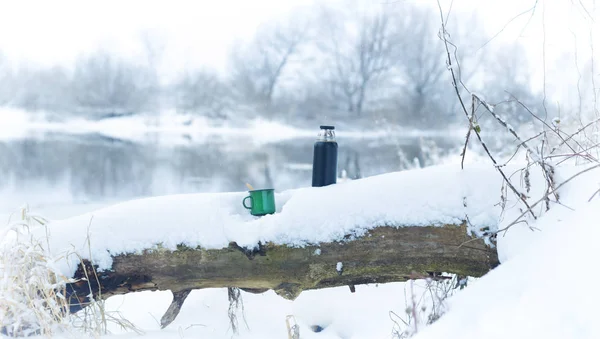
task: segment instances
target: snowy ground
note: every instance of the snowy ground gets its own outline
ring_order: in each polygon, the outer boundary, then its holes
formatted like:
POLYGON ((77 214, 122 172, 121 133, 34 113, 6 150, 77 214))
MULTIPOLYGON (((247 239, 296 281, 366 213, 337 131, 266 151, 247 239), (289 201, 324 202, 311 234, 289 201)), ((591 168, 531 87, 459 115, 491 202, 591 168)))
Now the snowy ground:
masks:
POLYGON ((545 338, 600 338, 600 327, 597 322, 597 312, 600 301, 600 292, 593 284, 598 276, 596 270, 598 254, 596 241, 600 236, 598 224, 600 217, 600 200, 597 196, 588 203, 588 200, 598 188, 600 177, 597 171, 583 177, 563 191, 563 201, 566 207, 556 206, 533 225, 540 230, 534 233, 528 231, 526 227, 517 228, 508 233, 514 240, 509 259, 505 260, 502 265, 482 278, 451 300, 451 310, 434 325, 425 329, 416 339, 440 338, 545 338))
MULTIPOLYGON (((507 211, 500 216, 498 206, 500 188, 497 174, 490 165, 469 164, 464 172, 455 165, 440 166, 414 171, 388 174, 320 189, 305 189, 280 193, 277 198, 279 211, 276 215, 257 220, 245 214, 240 202, 245 193, 160 197, 124 203, 77 217, 53 222, 50 228, 60 236, 54 239, 56 250, 87 232, 87 222, 93 214, 97 230, 129 232, 130 243, 104 239, 92 230, 92 242, 97 249, 110 248, 116 252, 133 250, 147 245, 157 239, 168 239, 174 243, 182 239, 189 239, 205 246, 218 246, 226 241, 235 240, 251 244, 264 239, 302 245, 300 240, 317 241, 335 238, 347 232, 357 232, 381 222, 418 226, 418 220, 430 222, 450 222, 458 220, 467 213, 476 228, 484 225, 501 228, 521 213, 514 201, 509 201, 507 211), (220 230, 209 235, 202 232, 189 233, 189 229, 205 222, 220 230), (136 224, 150 226, 142 232, 124 229, 123 224, 134 228, 136 224), (174 219, 183 220, 195 219, 193 225, 183 222, 173 226, 174 219), (276 224, 290 225, 286 231, 276 228, 276 224), (312 218, 306 215, 307 208, 315 209, 312 218), (207 216, 203 208, 210 208, 214 212, 207 216), (168 233, 160 233, 166 224, 168 233), (467 195, 467 207, 462 206, 467 195)), ((560 190, 562 205, 555 205, 537 221, 530 220, 530 225, 518 224, 498 237, 498 248, 503 264, 450 299, 449 312, 430 327, 419 329, 418 338, 600 338, 600 329, 594 320, 600 295, 593 286, 596 262, 595 241, 600 235, 596 220, 600 217, 599 196, 587 202, 600 185, 600 171, 594 170, 575 179, 560 190)), ((240 313, 240 338, 287 338, 285 317, 292 314, 300 327, 301 338, 391 338, 395 323, 390 319, 390 310, 402 316, 407 306, 408 283, 359 286, 353 295, 347 287, 304 292, 293 302, 282 299, 270 291, 259 295, 243 294, 246 327, 240 313), (324 330, 315 334, 310 326, 321 326, 324 330)), ((177 319, 166 329, 160 330, 158 321, 170 302, 171 292, 145 292, 109 298, 107 308, 109 312, 119 312, 145 332, 144 338, 231 338, 232 334, 227 315, 227 294, 225 289, 210 289, 192 292, 177 319)), ((71 212, 54 208, 45 211, 50 218, 56 219, 97 209, 98 205, 81 205, 71 212)), ((583 168, 563 166, 557 173, 559 183, 583 168)), ((137 334, 113 328, 112 338, 138 338, 137 334)), ((535 187, 542 187, 534 174, 532 201, 536 201, 535 187)), ((422 296, 421 288, 414 295, 422 296)))
MULTIPOLYGON (((386 284, 384 285, 357 286, 355 293, 351 293, 347 287, 303 292, 294 302, 285 300, 271 291, 257 295, 243 293, 244 311, 247 328, 240 314, 240 329, 239 338, 287 338, 286 316, 293 315, 300 328, 301 338, 390 338, 393 325, 388 311, 402 312, 404 308, 404 284, 386 284), (319 326, 324 329, 318 333, 313 332, 311 326, 319 326)), ((209 289, 195 291, 189 296, 178 318, 164 330, 160 330, 159 320, 171 301, 171 292, 145 292, 111 298, 108 307, 114 310, 118 310, 145 330, 147 338, 174 338, 181 334, 187 338, 215 338, 231 339, 232 333, 227 315, 228 302, 226 289, 209 289)), ((124 338, 133 338, 137 335, 129 335, 124 338)))

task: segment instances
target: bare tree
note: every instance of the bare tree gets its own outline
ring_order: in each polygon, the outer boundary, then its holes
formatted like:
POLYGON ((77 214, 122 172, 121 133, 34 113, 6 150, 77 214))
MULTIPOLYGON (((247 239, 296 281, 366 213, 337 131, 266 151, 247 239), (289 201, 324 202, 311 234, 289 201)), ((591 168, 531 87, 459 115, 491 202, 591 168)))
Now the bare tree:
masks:
POLYGON ((74 75, 74 82, 72 91, 75 102, 77 106, 76 111, 80 113, 92 114, 98 117, 138 113, 148 110, 153 89, 157 88, 155 73, 147 67, 134 65, 104 52, 99 52, 85 58, 80 59, 76 65, 74 75))
POLYGON ((45 69, 40 69, 24 67, 19 68, 10 81, 10 86, 14 88, 10 93, 11 97, 7 98, 11 105, 30 111, 45 111, 49 113, 59 113, 68 112, 71 107, 70 94, 71 76, 65 68, 58 66, 45 69))
MULTIPOLYGON (((400 112, 394 115, 405 123, 422 127, 437 127, 452 121, 456 120, 456 99, 452 89, 447 85, 450 80, 445 59, 445 47, 439 36, 439 18, 433 8, 409 4, 401 4, 397 10, 399 15, 396 41, 399 47, 396 51, 396 65, 397 73, 394 78, 393 83, 399 90, 394 98, 393 107, 400 112)), ((453 41, 461 42, 461 51, 455 50, 451 51, 457 61, 453 66, 463 83, 467 84, 481 75, 483 62, 488 57, 478 50, 484 42, 485 36, 481 22, 475 17, 469 17, 461 16, 461 21, 451 17, 449 24, 453 33, 453 41)), ((469 94, 466 88, 461 88, 463 96, 469 94)))
POLYGON ((535 93, 532 89, 529 81, 531 74, 529 70, 527 57, 522 46, 516 43, 509 45, 502 45, 489 56, 485 63, 485 67, 487 71, 484 75, 484 84, 480 91, 486 93, 486 98, 501 110, 504 119, 510 120, 514 124, 521 124, 532 121, 534 117, 523 107, 522 103, 534 114, 544 117, 543 107, 541 107, 541 96, 535 93))
POLYGON ((308 23, 301 21, 302 17, 296 17, 283 22, 264 25, 260 27, 254 39, 248 44, 234 49, 231 55, 232 73, 232 86, 240 100, 249 103, 257 104, 264 108, 272 105, 277 91, 280 86, 285 71, 290 65, 294 56, 298 55, 300 47, 308 37, 308 23))
POLYGON ((0 51, 0 105, 6 105, 10 100, 11 96, 11 92, 13 92, 13 88, 14 84, 11 84, 12 80, 12 73, 7 61, 4 55, 0 51))
POLYGON ((232 106, 232 98, 226 84, 219 77, 216 73, 204 70, 199 71, 189 72, 182 75, 176 83, 174 87, 175 95, 175 107, 177 112, 199 114, 215 118, 226 118, 229 110, 232 106))
POLYGON ((151 108, 150 111, 153 113, 158 113, 163 105, 163 95, 162 86, 160 82, 159 70, 162 62, 167 45, 166 37, 155 30, 145 30, 140 34, 140 39, 147 62, 147 71, 149 79, 147 89, 149 96, 151 108))
POLYGON ((167 41, 165 36, 158 31, 152 30, 144 30, 140 35, 140 41, 142 45, 146 59, 147 59, 147 63, 150 68, 155 70, 159 68, 161 63, 163 59, 164 54, 167 47, 167 41))
POLYGON ((323 27, 326 39, 320 41, 319 46, 326 60, 323 70, 334 104, 343 103, 341 108, 357 117, 361 117, 372 85, 392 69, 395 63, 395 50, 397 45, 393 40, 396 33, 396 27, 389 11, 377 11, 373 13, 368 13, 359 18, 353 15, 341 14, 337 11, 325 9, 322 13, 320 27, 323 27), (351 28, 355 25, 356 29, 351 28))
POLYGON ((400 108, 402 112, 401 116, 404 121, 409 121, 414 124, 429 125, 436 121, 447 121, 448 111, 444 112, 449 95, 443 95, 450 92, 446 85, 447 75, 444 61, 443 46, 437 36, 437 28, 432 11, 425 8, 410 6, 404 6, 402 12, 402 17, 399 21, 401 27, 397 32, 397 42, 400 48, 395 51, 396 65, 399 73, 394 82, 400 89, 400 95, 396 97, 396 107, 400 108), (446 119, 442 118, 445 112, 446 119))

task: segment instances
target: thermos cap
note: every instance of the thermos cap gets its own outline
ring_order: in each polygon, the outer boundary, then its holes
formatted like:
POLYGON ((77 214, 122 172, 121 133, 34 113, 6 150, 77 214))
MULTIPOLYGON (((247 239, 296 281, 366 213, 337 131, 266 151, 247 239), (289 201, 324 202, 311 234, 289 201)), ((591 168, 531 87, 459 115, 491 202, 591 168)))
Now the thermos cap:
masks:
POLYGON ((322 125, 321 124, 320 129, 324 129, 333 130, 335 129, 335 127, 330 125, 322 125))

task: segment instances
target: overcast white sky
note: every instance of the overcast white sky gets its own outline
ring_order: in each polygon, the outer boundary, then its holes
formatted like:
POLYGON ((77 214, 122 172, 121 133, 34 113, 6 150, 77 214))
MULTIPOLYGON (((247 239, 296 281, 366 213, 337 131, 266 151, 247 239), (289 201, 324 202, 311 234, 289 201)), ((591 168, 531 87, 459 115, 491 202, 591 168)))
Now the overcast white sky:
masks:
POLYGON ((226 55, 226 49, 234 37, 249 36, 261 22, 284 13, 295 5, 309 2, 302 0, 283 1, 266 0, 242 1, 238 0, 190 1, 106 0, 93 2, 68 0, 48 1, 25 1, 0 1, 0 50, 11 59, 24 59, 46 64, 58 62, 70 62, 79 53, 102 47, 135 56, 139 51, 139 37, 142 31, 152 31, 163 37, 166 42, 167 58, 173 63, 199 63, 220 64, 226 55))
MULTIPOLYGON (((133 57, 140 54, 140 34, 144 31, 154 32, 163 37, 166 47, 163 64, 165 72, 171 72, 185 68, 206 64, 222 69, 225 64, 228 48, 234 39, 250 37, 258 25, 270 18, 281 16, 296 6, 330 2, 339 0, 202 0, 197 1, 107 0, 93 2, 70 0, 41 1, 23 0, 18 1, 0 0, 0 50, 11 60, 25 60, 43 64, 71 63, 78 54, 102 47, 133 57)), ((590 58, 590 39, 596 40, 600 34, 590 34, 592 28, 596 31, 595 15, 594 0, 540 0, 533 19, 529 12, 513 21, 494 42, 519 40, 528 48, 536 73, 537 85, 542 82, 542 46, 546 47, 547 77, 570 72, 572 68, 556 64, 564 52, 574 52, 574 36, 579 42, 578 52, 580 59, 590 58)), ((498 32, 515 16, 535 5, 536 0, 454 0, 452 14, 477 12, 489 32, 498 32)), ((386 2, 409 1, 436 6, 436 0, 367 0, 374 6, 385 6, 386 2)), ((453 0, 441 0, 444 10, 448 10, 453 0)))

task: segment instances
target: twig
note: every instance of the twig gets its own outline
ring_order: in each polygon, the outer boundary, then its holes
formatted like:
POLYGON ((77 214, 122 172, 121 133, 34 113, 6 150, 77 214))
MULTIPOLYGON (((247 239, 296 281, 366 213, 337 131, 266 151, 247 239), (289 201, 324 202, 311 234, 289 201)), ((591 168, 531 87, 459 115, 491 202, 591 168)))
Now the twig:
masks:
POLYGON ((530 12, 532 12, 532 17, 534 13, 539 0, 536 0, 534 6, 529 9, 522 12, 518 14, 512 18, 493 36, 480 47, 479 47, 477 51, 478 51, 483 48, 497 37, 515 20, 521 16, 526 14, 530 12))
POLYGON ((576 131, 576 132, 572 134, 560 144, 552 149, 550 153, 551 154, 561 146, 565 143, 566 143, 575 136, 583 131, 593 124, 596 123, 600 122, 600 118, 598 118, 590 122, 576 131))
POLYGON ((507 185, 511 190, 523 203, 530 212, 533 218, 537 219, 531 208, 528 203, 525 199, 524 195, 519 192, 510 181, 505 174, 487 147, 487 146, 483 141, 478 131, 474 129, 476 135, 480 143, 483 147, 488 156, 492 161, 496 169, 504 179, 507 185))
POLYGON ((186 330, 193 327, 197 326, 206 327, 206 325, 202 324, 191 324, 184 329, 186 330))
POLYGON ((401 321, 408 327, 409 325, 408 323, 393 311, 389 311, 389 315, 391 320, 395 323, 397 324, 397 321, 391 316, 393 315, 399 319, 401 321))
POLYGON ((502 165, 499 166, 503 167, 506 166, 516 155, 517 153, 521 146, 522 148, 523 143, 528 142, 539 137, 540 136, 544 134, 544 132, 541 132, 534 136, 533 136, 518 144, 516 149, 515 151, 509 159, 502 165))
POLYGON ((542 104, 546 116, 545 118, 546 120, 548 116, 548 112, 546 102, 547 98, 546 67, 546 41, 545 18, 545 11, 546 3, 543 3, 542 6, 542 55, 543 77, 543 95, 542 104))
POLYGON ((447 32, 445 26, 444 20, 443 13, 439 0, 437 2, 439 10, 442 23, 442 39, 443 39, 447 56, 447 65, 452 75, 452 83, 464 113, 468 120, 469 116, 466 108, 458 89, 457 82, 453 67, 452 60, 446 37, 447 32))
POLYGON ((244 306, 240 289, 236 287, 227 287, 228 294, 229 306, 228 311, 228 315, 230 322, 231 327, 234 334, 238 334, 238 325, 237 312, 241 309, 242 317, 247 328, 249 328, 248 324, 247 324, 244 312, 244 306))
POLYGON ((464 162, 469 139, 471 132, 473 129, 473 122, 475 114, 474 100, 473 102, 472 100, 471 109, 471 115, 469 119, 469 126, 467 134, 465 139, 465 143, 461 155, 462 156, 461 161, 461 169, 464 169, 464 162))
MULTIPOLYGON (((569 148, 574 152, 576 152, 565 140, 555 129, 535 114, 524 104, 519 100, 511 93, 507 91, 504 91, 507 93, 513 98, 515 102, 516 102, 526 110, 526 111, 550 130, 554 132, 563 142, 564 143, 566 143, 569 148)), ((577 143, 580 147, 582 146, 577 143)))
POLYGON ((461 153, 461 169, 464 169, 464 162, 467 148, 469 139, 471 132, 472 128, 470 123, 468 131, 465 138, 465 143, 463 149, 461 153))
MULTIPOLYGON (((539 204, 541 202, 545 201, 548 195, 555 193, 559 189, 564 185, 580 175, 592 170, 600 167, 600 164, 597 164, 582 171, 572 176, 557 186, 552 191, 548 192, 540 199, 533 204, 532 208, 539 204)), ((492 233, 496 234, 507 231, 511 227, 518 223, 520 220, 528 211, 524 211, 522 214, 507 226, 492 233)))
MULTIPOLYGON (((548 165, 544 160, 544 157, 540 154, 543 154, 543 150, 541 153, 535 152, 528 146, 527 142, 522 141, 512 126, 508 125, 501 117, 497 115, 487 102, 480 99, 476 94, 472 94, 473 100, 477 99, 476 100, 483 105, 486 110, 520 142, 520 145, 526 149, 528 153, 532 158, 535 163, 539 164, 543 172, 549 187, 553 186, 552 174, 553 170, 552 166, 548 165)), ((558 195, 555 195, 556 200, 558 200, 558 195)), ((525 204, 527 205, 524 199, 522 199, 525 204)))
POLYGON ((289 315, 287 316, 286 317, 286 324, 288 335, 288 339, 299 339, 300 337, 299 327, 296 322, 295 318, 293 315, 289 315), (290 325, 290 319, 292 319, 294 323, 293 325, 290 325))
MULTIPOLYGON (((576 156, 580 156, 582 155, 578 153, 574 153, 576 154, 563 155, 547 156, 550 157, 568 157, 558 162, 556 165, 559 165, 564 162, 576 156)), ((583 150, 583 152, 586 152, 590 150, 599 146, 600 146, 600 143, 597 143, 583 150)), ((594 158, 592 156, 592 159, 587 159, 590 161, 599 162, 594 158)))
MULTIPOLYGON (((600 163, 595 165, 590 167, 577 173, 566 180, 552 189, 549 189, 543 197, 537 201, 527 210, 523 212, 513 221, 505 227, 499 230, 489 233, 487 233, 483 236, 494 236, 501 232, 506 232, 510 228, 515 225, 523 222, 527 224, 527 221, 521 219, 529 212, 540 203, 546 201, 549 195, 557 194, 559 189, 566 184, 577 177, 587 172, 600 167, 600 163)), ((459 245, 459 248, 471 242, 475 241, 480 238, 474 238, 464 242, 459 245)), ((600 193, 600 188, 589 198, 588 202, 592 200, 594 196, 600 193)), ((570 209, 567 205, 565 207, 570 209)))
MULTIPOLYGON (((468 111, 467 110, 458 88, 456 75, 452 66, 452 60, 449 48, 448 46, 447 33, 444 21, 443 12, 439 0, 437 2, 439 10, 441 23, 442 23, 442 30, 441 35, 444 42, 446 52, 448 69, 449 69, 452 76, 452 83, 461 106, 466 117, 471 122, 468 111)), ((487 146, 483 141, 478 130, 473 128, 478 140, 484 149, 489 158, 491 159, 495 167, 507 183, 509 187, 519 198, 524 204, 535 220, 537 218, 529 206, 525 198, 512 184, 508 179, 487 147, 487 146)), ((484 104, 490 113, 492 111, 486 103, 484 104)), ((468 128, 472 128, 472 124, 470 123, 468 128)), ((480 103, 484 103, 478 97, 480 103)), ((476 97, 474 94, 472 100, 476 97)))
POLYGON ((493 108, 489 106, 487 102, 483 100, 476 94, 472 94, 472 99, 478 101, 493 117, 513 135, 528 152, 536 156, 537 157, 531 160, 539 161, 539 155, 530 148, 525 141, 521 140, 521 139, 516 132, 513 127, 507 124, 505 120, 501 118, 498 114, 495 113, 493 108))
POLYGON ((599 192, 600 194, 600 189, 598 190, 596 190, 592 196, 588 199, 588 202, 592 202, 591 201, 599 192))

